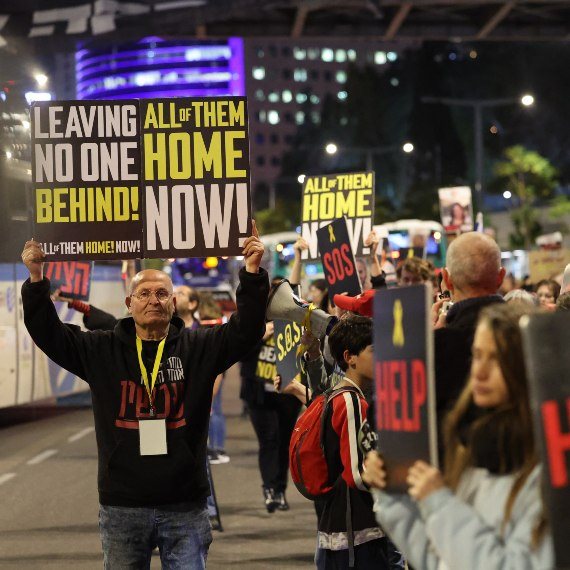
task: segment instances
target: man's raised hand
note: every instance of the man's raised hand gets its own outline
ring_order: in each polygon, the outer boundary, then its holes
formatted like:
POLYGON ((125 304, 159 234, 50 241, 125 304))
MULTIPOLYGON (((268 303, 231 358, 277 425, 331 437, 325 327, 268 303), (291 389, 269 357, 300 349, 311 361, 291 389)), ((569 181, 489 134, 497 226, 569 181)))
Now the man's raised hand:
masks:
POLYGON ((259 238, 259 234, 256 225, 255 220, 252 220, 252 235, 245 240, 242 253, 244 257, 246 271, 252 273, 258 273, 261 261, 264 251, 264 246, 259 238))
POLYGON ((43 251, 40 243, 32 239, 26 242, 21 256, 22 260, 29 272, 31 282, 37 282, 43 280, 43 263, 45 259, 45 255, 43 251))

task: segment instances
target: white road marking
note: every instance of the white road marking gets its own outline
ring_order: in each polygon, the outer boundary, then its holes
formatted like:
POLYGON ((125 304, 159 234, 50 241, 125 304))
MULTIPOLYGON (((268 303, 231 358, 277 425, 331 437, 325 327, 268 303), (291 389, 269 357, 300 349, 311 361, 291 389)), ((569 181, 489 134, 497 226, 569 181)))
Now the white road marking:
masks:
POLYGON ((76 441, 94 431, 94 427, 92 426, 84 429, 71 436, 68 438, 68 442, 71 443, 76 441))
POLYGON ((31 459, 27 461, 27 465, 35 465, 40 463, 52 456, 56 454, 59 451, 55 449, 49 449, 42 452, 36 456, 31 459))
POLYGON ((16 476, 16 474, 14 473, 6 473, 2 475, 0 475, 0 485, 10 480, 16 476))

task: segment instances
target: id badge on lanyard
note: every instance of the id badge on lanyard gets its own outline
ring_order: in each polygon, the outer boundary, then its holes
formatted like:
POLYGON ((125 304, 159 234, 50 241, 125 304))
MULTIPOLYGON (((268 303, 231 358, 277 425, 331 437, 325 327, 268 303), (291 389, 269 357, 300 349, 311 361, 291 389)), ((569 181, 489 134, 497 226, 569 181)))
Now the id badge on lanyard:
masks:
MULTIPOLYGON (((140 455, 162 455, 167 454, 166 423, 166 419, 139 420, 139 429, 140 451, 140 455)), ((143 381, 149 397, 150 409, 150 413, 151 417, 156 416, 156 411, 152 395, 160 364, 166 339, 162 339, 158 347, 153 368, 151 375, 151 383, 149 384, 148 374, 142 358, 142 340, 137 336, 136 341, 139 364, 143 381)))

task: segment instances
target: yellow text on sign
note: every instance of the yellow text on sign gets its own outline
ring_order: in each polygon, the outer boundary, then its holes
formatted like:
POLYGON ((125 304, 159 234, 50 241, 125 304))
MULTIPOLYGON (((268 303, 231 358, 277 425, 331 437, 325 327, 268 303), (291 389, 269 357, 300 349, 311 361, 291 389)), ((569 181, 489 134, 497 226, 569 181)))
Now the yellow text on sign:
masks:
POLYGON ((216 179, 229 178, 246 178, 246 170, 236 167, 236 161, 243 159, 243 153, 246 135, 245 131, 212 131, 210 141, 206 141, 202 132, 144 133, 144 148, 145 176, 148 181, 201 179, 210 174, 216 179))
POLYGON ((310 194, 303 195, 303 221, 324 220, 331 220, 341 218, 344 216, 351 218, 356 218, 372 216, 373 214, 371 205, 372 201, 372 188, 360 190, 355 190, 348 192, 333 192, 310 194))

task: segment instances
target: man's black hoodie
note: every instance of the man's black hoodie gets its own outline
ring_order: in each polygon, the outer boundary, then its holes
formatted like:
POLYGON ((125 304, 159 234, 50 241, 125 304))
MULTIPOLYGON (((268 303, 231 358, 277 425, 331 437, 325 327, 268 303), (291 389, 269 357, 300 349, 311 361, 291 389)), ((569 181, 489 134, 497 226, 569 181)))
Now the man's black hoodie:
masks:
MULTIPOLYGON (((84 332, 78 326, 61 323, 49 295, 49 281, 45 279, 38 283, 24 282, 22 292, 25 324, 36 345, 56 363, 86 381, 91 387, 99 459, 98 480, 100 504, 130 507, 148 507, 201 502, 210 494, 206 471, 206 445, 214 379, 250 351, 264 335, 265 310, 269 287, 267 272, 261 268, 259 274, 251 274, 242 269, 236 297, 238 310, 225 325, 189 331, 179 317, 172 318, 154 391, 157 418, 166 420, 168 455, 140 456, 138 419, 149 419, 149 399, 141 378, 136 347, 135 323, 132 318, 120 319, 113 331, 84 332)), ((144 345, 145 361, 153 360, 158 342, 146 341, 144 345)))

